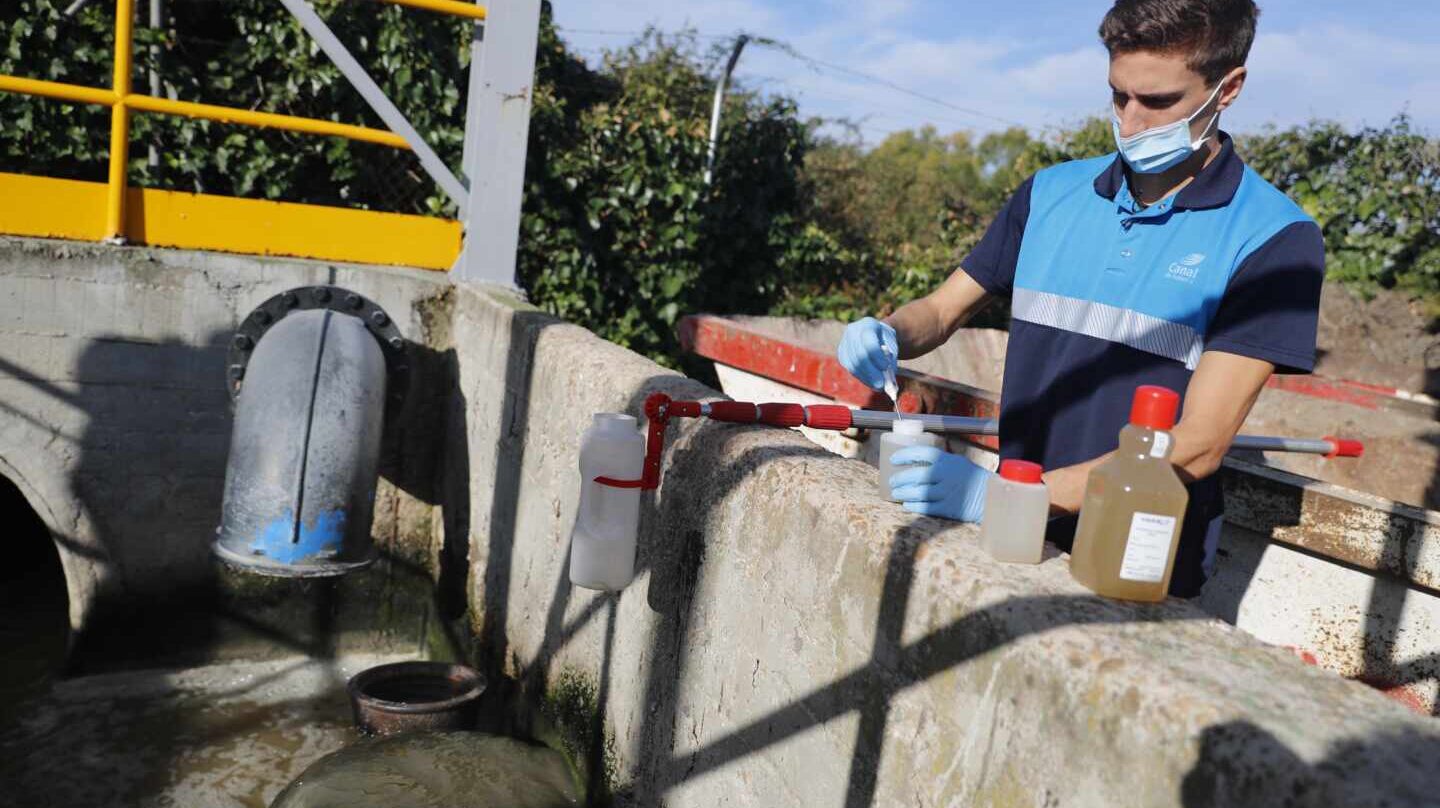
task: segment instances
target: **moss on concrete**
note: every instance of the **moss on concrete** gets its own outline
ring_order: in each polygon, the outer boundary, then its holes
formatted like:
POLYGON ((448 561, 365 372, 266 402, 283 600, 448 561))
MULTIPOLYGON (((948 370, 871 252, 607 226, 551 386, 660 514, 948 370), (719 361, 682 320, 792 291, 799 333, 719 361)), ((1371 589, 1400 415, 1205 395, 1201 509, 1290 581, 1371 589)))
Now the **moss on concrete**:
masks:
POLYGON ((613 735, 605 725, 596 684, 586 675, 574 669, 562 669, 552 680, 541 695, 539 709, 554 737, 537 739, 561 750, 567 757, 588 797, 587 804, 594 806, 611 806, 616 780, 615 747, 613 735))

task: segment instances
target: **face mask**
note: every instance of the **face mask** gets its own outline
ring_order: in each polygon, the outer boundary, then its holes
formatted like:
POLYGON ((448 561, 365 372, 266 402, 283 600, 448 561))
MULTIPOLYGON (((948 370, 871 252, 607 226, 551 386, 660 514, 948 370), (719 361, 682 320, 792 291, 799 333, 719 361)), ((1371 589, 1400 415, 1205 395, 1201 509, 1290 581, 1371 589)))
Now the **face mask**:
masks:
POLYGON ((1198 140, 1190 141, 1190 124, 1217 97, 1224 82, 1222 81, 1205 103, 1190 116, 1170 124, 1145 130, 1127 138, 1120 137, 1121 124, 1118 112, 1112 107, 1112 129, 1119 150, 1126 163, 1137 173, 1148 174, 1159 173, 1179 164, 1194 154, 1209 137, 1210 128, 1218 121, 1218 109, 1198 140))

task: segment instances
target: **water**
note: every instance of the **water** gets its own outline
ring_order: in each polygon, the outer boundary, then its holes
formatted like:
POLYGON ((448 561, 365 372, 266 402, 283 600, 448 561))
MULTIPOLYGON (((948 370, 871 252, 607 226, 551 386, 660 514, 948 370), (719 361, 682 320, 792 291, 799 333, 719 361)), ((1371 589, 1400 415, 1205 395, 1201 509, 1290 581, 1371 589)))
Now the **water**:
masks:
MULTIPOLYGON (((354 728, 344 686, 350 676, 365 668, 408 657, 354 656, 331 662, 303 657, 272 661, 220 664, 177 671, 145 670, 89 676, 55 682, 49 692, 27 701, 0 735, 0 804, 85 808, 97 806, 212 808, 267 808, 280 792, 317 760, 363 739, 354 728)), ((563 759, 527 752, 515 759, 528 771, 548 770, 548 781, 574 781, 563 759)), ((446 805, 407 799, 389 805, 446 805)), ((473 758, 466 764, 482 771, 492 764, 473 758)), ((414 749, 408 756, 417 767, 425 755, 414 749)))
POLYGON ((411 808, 572 808, 581 804, 581 796, 559 752, 507 738, 470 732, 441 733, 417 733, 364 741, 347 747, 318 761, 276 799, 273 808, 390 808, 401 805, 411 808))

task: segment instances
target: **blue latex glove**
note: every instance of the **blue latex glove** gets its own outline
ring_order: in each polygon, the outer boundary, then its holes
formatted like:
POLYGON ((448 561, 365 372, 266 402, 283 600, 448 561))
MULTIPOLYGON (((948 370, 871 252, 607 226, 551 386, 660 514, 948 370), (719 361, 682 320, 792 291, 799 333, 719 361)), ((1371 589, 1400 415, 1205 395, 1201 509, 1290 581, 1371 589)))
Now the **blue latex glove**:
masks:
POLYGON ((871 317, 866 317, 847 326, 837 352, 838 359, 844 367, 861 382, 876 391, 884 391, 887 375, 893 380, 898 356, 898 343, 895 330, 891 326, 871 317))
POLYGON ((963 456, 949 453, 930 446, 911 446, 895 452, 891 461, 896 466, 915 466, 896 472, 889 480, 893 498, 902 502, 908 512, 978 523, 983 517, 986 492, 989 481, 994 475, 963 456))

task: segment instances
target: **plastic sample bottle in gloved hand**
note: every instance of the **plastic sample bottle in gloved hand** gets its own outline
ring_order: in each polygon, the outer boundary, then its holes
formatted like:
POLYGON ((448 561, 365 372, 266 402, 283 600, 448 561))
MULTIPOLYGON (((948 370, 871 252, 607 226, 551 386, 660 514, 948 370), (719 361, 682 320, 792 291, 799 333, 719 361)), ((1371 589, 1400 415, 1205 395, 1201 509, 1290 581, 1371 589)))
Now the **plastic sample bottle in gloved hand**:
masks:
POLYGON ((894 456, 909 447, 928 447, 941 450, 945 444, 941 437, 924 431, 924 425, 920 420, 897 418, 891 431, 883 434, 880 441, 879 476, 881 494, 894 502, 899 501, 893 495, 893 490, 890 481, 897 469, 893 461, 894 456))
POLYGON ((912 466, 896 473, 890 479, 893 500, 902 503, 908 512, 978 523, 983 518, 988 484, 995 475, 961 455, 952 454, 930 446, 916 446, 900 450, 892 456, 891 463, 897 467, 912 466))

